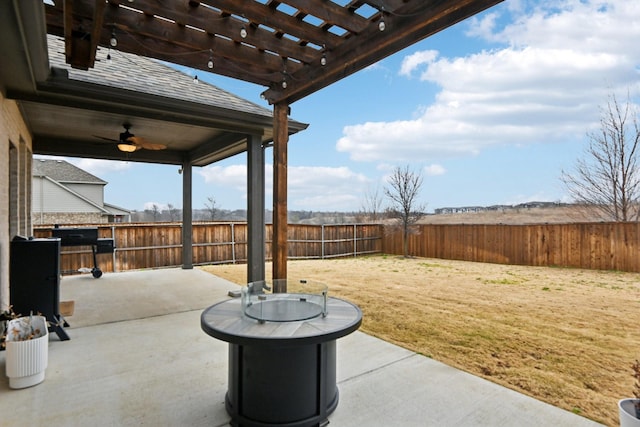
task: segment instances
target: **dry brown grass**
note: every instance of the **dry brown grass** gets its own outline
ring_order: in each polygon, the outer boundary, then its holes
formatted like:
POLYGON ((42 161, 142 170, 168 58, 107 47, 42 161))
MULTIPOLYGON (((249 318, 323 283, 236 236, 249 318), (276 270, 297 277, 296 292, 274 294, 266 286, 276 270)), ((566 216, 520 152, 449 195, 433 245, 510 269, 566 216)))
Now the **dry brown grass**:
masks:
MULTIPOLYGON (((362 331, 568 410, 611 426, 618 424, 617 399, 632 396, 631 364, 640 354, 640 274, 556 268, 498 265, 434 259, 406 258, 391 256, 374 256, 351 259, 289 261, 288 278, 304 278, 328 283, 330 295, 347 299, 359 305, 364 313, 362 331)), ((240 284, 246 283, 246 265, 217 265, 203 268, 211 273, 240 284)))

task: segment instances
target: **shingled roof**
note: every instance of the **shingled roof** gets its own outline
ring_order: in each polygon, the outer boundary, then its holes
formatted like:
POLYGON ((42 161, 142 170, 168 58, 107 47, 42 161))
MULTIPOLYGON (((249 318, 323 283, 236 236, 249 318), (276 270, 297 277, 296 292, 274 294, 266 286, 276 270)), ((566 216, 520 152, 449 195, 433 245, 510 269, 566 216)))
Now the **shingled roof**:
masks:
POLYGON ((89 72, 72 68, 69 64, 65 64, 65 52, 64 40, 59 37, 48 35, 47 40, 49 48, 49 59, 51 67, 68 72, 68 78, 72 80, 101 85, 191 102, 268 117, 272 117, 272 111, 210 84, 198 79, 198 84, 194 84, 194 77, 167 65, 160 61, 115 50, 101 48, 94 67, 89 72), (106 60, 107 54, 111 59, 110 63, 106 60))
POLYGON ((106 185, 107 182, 83 170, 64 160, 40 159, 34 159, 33 164, 33 175, 36 176, 48 177, 60 183, 81 183, 106 185))

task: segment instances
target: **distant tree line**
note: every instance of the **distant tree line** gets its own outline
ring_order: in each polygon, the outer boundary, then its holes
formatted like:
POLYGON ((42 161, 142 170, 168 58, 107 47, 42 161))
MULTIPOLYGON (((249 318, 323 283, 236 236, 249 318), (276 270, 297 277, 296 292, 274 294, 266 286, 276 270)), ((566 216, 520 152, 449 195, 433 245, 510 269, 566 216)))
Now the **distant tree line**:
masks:
MULTIPOLYGON (((337 211, 325 212, 299 210, 301 211, 293 210, 288 212, 288 222, 294 224, 310 224, 314 225, 327 224, 344 224, 358 222, 372 222, 359 212, 341 212, 337 211)), ((142 211, 132 211, 131 216, 131 222, 177 222, 182 221, 182 209, 171 207, 163 208, 156 206, 142 211)), ((230 210, 226 209, 216 208, 212 219, 211 208, 193 209, 193 221, 247 221, 247 211, 243 209, 230 210)), ((271 223, 273 216, 271 210, 265 210, 265 223, 271 223)))
MULTIPOLYGON (((177 222, 182 221, 182 216, 183 212, 181 208, 168 207, 164 209, 154 204, 152 208, 141 211, 131 211, 131 222, 177 222)), ((247 215, 244 209, 235 210, 217 209, 214 219, 211 218, 210 209, 194 209, 192 214, 194 221, 246 221, 247 215)))

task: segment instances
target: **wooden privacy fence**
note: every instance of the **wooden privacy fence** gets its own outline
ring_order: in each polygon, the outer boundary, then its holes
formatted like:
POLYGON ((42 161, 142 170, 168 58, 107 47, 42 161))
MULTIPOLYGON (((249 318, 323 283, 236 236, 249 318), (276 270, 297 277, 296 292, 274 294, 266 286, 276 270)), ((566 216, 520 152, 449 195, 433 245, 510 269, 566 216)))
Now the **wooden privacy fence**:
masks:
MULTIPOLYGON (((505 264, 540 266, 557 266, 604 270, 615 270, 633 272, 640 272, 640 223, 594 223, 507 225, 494 224, 486 225, 461 224, 457 225, 420 225, 415 227, 417 232, 409 236, 408 251, 411 256, 505 264)), ((383 243, 382 252, 392 254, 403 254, 402 233, 387 227, 383 243)))
MULTIPOLYGON (((580 223, 576 224, 491 225, 466 224, 448 225, 420 225, 415 227, 417 232, 409 236, 409 254, 413 256, 493 263, 539 266, 557 266, 619 271, 640 272, 640 223, 580 223)), ((307 225, 289 224, 288 229, 288 258, 293 259, 318 259, 361 255, 375 253, 402 254, 402 234, 393 228, 375 224, 324 225, 307 225)), ((182 265, 181 223, 155 223, 151 224, 97 224, 100 237, 114 238, 116 248, 113 254, 98 254, 98 264, 104 272, 175 266, 182 265)), ((244 263, 247 259, 247 223, 216 223, 194 223, 193 228, 193 262, 197 265, 225 263, 244 263)), ((91 247, 62 247, 61 270, 66 273, 76 272, 80 267, 93 267, 91 247)), ((272 226, 266 225, 266 258, 271 259, 272 226)), ((52 227, 37 227, 34 232, 35 237, 50 237, 52 227)))
MULTIPOLYGON (((182 225, 178 223, 166 223, 136 224, 88 224, 69 225, 64 227, 97 227, 99 238, 113 238, 115 247, 113 254, 97 254, 98 266, 105 272, 176 266, 182 265, 182 225)), ((288 258, 293 259, 317 259, 363 255, 381 252, 382 245, 383 227, 377 224, 319 225, 307 225, 289 224, 288 229, 288 258)), ((248 239, 247 224, 233 222, 227 223, 210 222, 206 223, 194 223, 192 228, 193 246, 193 263, 197 265, 229 263, 243 263, 247 261, 247 243, 248 239)), ((61 271, 66 274, 77 272, 82 267, 93 268, 93 254, 90 246, 62 247, 61 254, 61 271)), ((269 223, 266 227, 266 244, 265 251, 267 259, 271 258, 272 227, 269 223)), ((34 237, 50 237, 52 226, 43 226, 34 228, 34 237)))

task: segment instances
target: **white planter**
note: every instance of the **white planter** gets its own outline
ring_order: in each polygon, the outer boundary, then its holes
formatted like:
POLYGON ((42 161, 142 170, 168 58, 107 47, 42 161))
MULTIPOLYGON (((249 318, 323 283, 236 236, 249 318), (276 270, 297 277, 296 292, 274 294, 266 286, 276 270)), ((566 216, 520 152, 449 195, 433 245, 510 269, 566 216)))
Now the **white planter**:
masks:
POLYGON ((11 332, 21 319, 15 319, 10 321, 8 327, 8 333, 6 343, 6 374, 9 379, 9 386, 13 389, 18 389, 32 386, 38 384, 44 380, 45 374, 45 370, 48 364, 48 340, 49 338, 46 318, 42 316, 31 316, 31 327, 38 332, 34 338, 26 340, 18 340, 11 332))
POLYGON ((635 403, 638 399, 627 398, 629 399, 623 399, 618 402, 620 425, 622 427, 640 427, 640 420, 635 415, 635 403))

